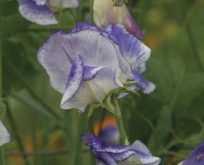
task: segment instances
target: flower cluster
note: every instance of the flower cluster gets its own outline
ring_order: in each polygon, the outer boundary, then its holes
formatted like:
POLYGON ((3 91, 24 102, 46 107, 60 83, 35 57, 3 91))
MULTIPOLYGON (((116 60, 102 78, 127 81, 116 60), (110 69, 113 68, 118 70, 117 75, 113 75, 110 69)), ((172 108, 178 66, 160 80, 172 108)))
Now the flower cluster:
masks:
MULTIPOLYGON (((146 71, 146 62, 149 58, 151 54, 151 49, 141 41, 143 34, 131 16, 123 1, 101 0, 94 0, 93 6, 94 14, 94 18, 96 25, 84 22, 78 23, 74 29, 68 33, 61 31, 55 33, 42 45, 37 54, 38 61, 44 68, 50 77, 51 85, 63 95, 60 105, 62 109, 76 109, 83 113, 88 105, 94 102, 102 103, 108 94, 113 90, 121 88, 135 91, 141 91, 146 94, 150 93, 155 89, 155 85, 150 82, 143 77, 142 73, 146 71), (127 87, 126 84, 132 84, 127 87)), ((154 157, 146 146, 139 141, 135 141, 132 145, 119 145, 120 134, 116 126, 110 126, 100 130, 99 138, 90 133, 86 133, 82 138, 85 144, 91 147, 92 152, 99 161, 99 164, 113 165, 122 164, 145 164, 143 165, 151 164, 158 165, 160 162, 160 158, 154 157)), ((57 23, 54 13, 57 9, 78 7, 78 0, 19 0, 19 9, 22 16, 31 21, 43 25, 48 25, 57 23)), ((125 97, 126 93, 120 93, 119 98, 125 97)))
POLYGON ((61 108, 66 109, 76 108, 83 112, 88 104, 98 101, 98 102, 102 102, 106 95, 112 90, 122 87, 124 83, 131 81, 137 82, 137 84, 132 86, 131 89, 141 90, 145 93, 151 93, 154 89, 154 85, 145 79, 141 75, 146 69, 145 64, 151 53, 150 49, 138 39, 126 31, 125 27, 122 25, 110 25, 103 29, 98 28, 97 26, 86 23, 79 23, 73 30, 71 33, 65 33, 62 31, 53 34, 48 40, 38 51, 38 60, 46 70, 50 77, 52 86, 64 95, 61 102, 61 108))

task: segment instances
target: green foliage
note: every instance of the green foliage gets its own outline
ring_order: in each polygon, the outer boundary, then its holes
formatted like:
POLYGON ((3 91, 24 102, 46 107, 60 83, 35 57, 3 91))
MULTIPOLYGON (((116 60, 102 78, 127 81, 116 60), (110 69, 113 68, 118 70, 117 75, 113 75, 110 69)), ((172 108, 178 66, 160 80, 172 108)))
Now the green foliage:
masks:
POLYGON ((6 106, 0 99, 0 120, 2 120, 5 116, 6 110, 6 106))

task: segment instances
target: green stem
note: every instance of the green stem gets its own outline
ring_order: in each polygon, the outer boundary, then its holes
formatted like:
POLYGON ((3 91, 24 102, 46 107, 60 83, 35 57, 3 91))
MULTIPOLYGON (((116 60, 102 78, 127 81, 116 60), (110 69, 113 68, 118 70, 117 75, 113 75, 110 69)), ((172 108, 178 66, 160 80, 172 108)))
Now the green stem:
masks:
MULTIPOLYGON (((2 59, 3 61, 2 48, 2 39, 1 38, 2 38, 0 34, 0 99, 3 97, 3 64, 2 59)), ((1 157, 0 164, 5 165, 5 159, 3 146, 1 146, 0 149, 0 154, 1 156, 0 159, 1 157)))
MULTIPOLYGON (((94 130, 93 125, 94 127, 94 124, 93 115, 89 118, 88 123, 88 130, 91 132, 95 131, 94 130)), ((96 160, 93 154, 92 153, 91 151, 90 153, 90 165, 95 165, 96 164, 96 160)))
POLYGON ((93 3, 94 0, 89 0, 89 4, 90 18, 89 19, 90 23, 93 23, 93 5, 94 1, 93 3))
POLYGON ((116 113, 118 115, 115 115, 118 127, 119 127, 121 138, 122 144, 129 144, 128 138, 125 130, 123 121, 121 112, 117 99, 112 100, 114 101, 116 113))
POLYGON ((1 155, 0 160, 0 164, 2 165, 6 165, 5 160, 4 149, 2 145, 0 148, 0 153, 1 155))
POLYGON ((147 7, 147 3, 150 3, 146 1, 148 0, 142 0, 141 3, 141 9, 139 21, 140 24, 139 24, 142 30, 143 29, 144 29, 145 24, 144 20, 145 14, 147 7))
MULTIPOLYGON (((18 133, 18 131, 19 133, 18 128, 15 121, 9 105, 8 102, 6 102, 7 112, 8 119, 10 123, 14 134, 14 138, 16 139, 18 146, 19 150, 23 153, 25 153, 25 147, 24 149, 23 143, 18 133)), ((26 165, 30 165, 30 163, 28 159, 27 155, 23 155, 24 160, 26 165)))
POLYGON ((2 59, 3 61, 2 48, 2 43, 1 34, 0 37, 0 99, 3 95, 3 64, 2 59))
POLYGON ((82 143, 81 140, 81 136, 83 133, 84 127, 88 117, 88 109, 86 109, 86 111, 84 113, 80 114, 79 123, 79 124, 77 132, 77 136, 75 142, 75 146, 73 158, 73 163, 71 164, 75 165, 79 165, 80 163, 80 156, 82 143))
MULTIPOLYGON (((195 54, 197 62, 199 66, 200 70, 204 71, 204 69, 201 58, 197 49, 196 43, 195 43, 192 31, 188 22, 187 20, 185 23, 185 30, 191 46, 194 54, 195 54)), ((182 0, 178 0, 177 3, 178 1, 178 5, 180 9, 182 16, 181 20, 185 20, 186 16, 186 11, 185 13, 184 5, 182 0)))

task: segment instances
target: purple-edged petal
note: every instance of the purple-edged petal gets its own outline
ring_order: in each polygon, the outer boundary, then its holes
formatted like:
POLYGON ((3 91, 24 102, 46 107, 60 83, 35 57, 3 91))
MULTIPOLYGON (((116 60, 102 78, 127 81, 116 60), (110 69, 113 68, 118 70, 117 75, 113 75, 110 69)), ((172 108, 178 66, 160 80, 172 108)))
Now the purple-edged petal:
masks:
POLYGON ((69 102, 70 99, 76 94, 80 87, 82 83, 84 74, 83 66, 83 62, 81 58, 79 57, 78 57, 73 64, 71 68, 71 70, 69 74, 67 83, 65 92, 64 93, 63 97, 61 101, 61 107, 64 108, 62 109, 67 108, 63 106, 68 102, 69 102))
POLYGON ((80 111, 78 112, 84 112, 87 105, 90 103, 97 101, 91 90, 91 89, 88 83, 84 82, 83 82, 80 87, 80 91, 79 89, 78 91, 73 97, 63 104, 63 107, 61 106, 62 109, 76 109, 80 111))
MULTIPOLYGON (((117 52, 118 61, 117 67, 119 64, 119 68, 116 68, 117 73, 116 74, 120 76, 122 81, 124 82, 125 81, 128 79, 133 79, 133 75, 132 75, 130 66, 126 59, 122 56, 121 57, 121 52, 118 50, 119 46, 120 45, 115 45, 115 43, 114 42, 115 48, 116 48, 118 53, 117 52), (122 75, 119 75, 120 74, 122 75)), ((81 22, 83 23, 78 23, 76 27, 74 28, 72 32, 75 33, 77 33, 83 31, 89 30, 93 32, 99 33, 101 37, 103 37, 107 39, 109 38, 110 39, 109 41, 113 42, 113 40, 108 36, 109 34, 105 31, 92 24, 87 23, 85 22, 81 22)), ((111 58, 111 49, 108 49, 108 46, 107 48, 103 48, 103 49, 107 49, 103 51, 108 53, 106 54, 107 58, 106 60, 111 60, 112 56, 111 58), (107 52, 109 52, 110 50, 110 53, 107 52)), ((106 46, 102 44, 101 46, 103 47, 106 46)), ((103 60, 105 60, 104 58, 103 60)))
POLYGON ((1 121, 0 122, 0 146, 5 144, 6 143, 10 142, 10 135, 8 131, 5 127, 1 121))
POLYGON ((101 70, 105 68, 106 67, 93 67, 85 66, 84 69, 84 80, 86 81, 87 80, 91 80, 96 77, 96 76, 101 70))
POLYGON ((75 8, 79 6, 79 0, 48 0, 48 2, 51 7, 58 8, 75 8))
POLYGON ((135 75, 134 81, 139 82, 135 85, 131 86, 131 88, 135 88, 137 90, 142 89, 143 91, 143 93, 148 94, 155 90, 155 85, 149 81, 144 78, 138 71, 134 71, 134 77, 135 75))
POLYGON ((19 0, 19 10, 22 16, 28 20, 35 23, 42 25, 49 25, 56 24, 58 23, 54 15, 51 10, 50 10, 46 4, 42 5, 43 4, 42 2, 40 6, 39 4, 39 0, 38 3, 34 1, 30 0, 19 0))
POLYGON ((82 112, 84 112, 85 109, 87 105, 91 103, 96 101, 101 102, 110 91, 114 89, 118 88, 114 80, 115 78, 115 72, 109 68, 105 68, 98 72, 98 74, 92 80, 88 80, 84 81, 83 82, 80 86, 80 88, 75 95, 64 104, 62 108, 65 109, 67 109, 76 108, 82 112))
POLYGON ((202 143, 197 146, 196 147, 192 152, 188 158, 181 163, 179 164, 184 165, 203 165, 204 163, 204 140, 202 143))
POLYGON ((123 56, 128 62, 134 70, 136 68, 148 60, 150 56, 151 52, 150 48, 149 48, 143 43, 128 32, 127 31, 123 25, 118 24, 116 25, 110 25, 105 29, 111 39, 118 45, 123 56))
POLYGON ((143 37, 143 33, 142 32, 138 27, 136 23, 131 16, 126 6, 124 5, 120 7, 116 6, 113 5, 113 1, 111 0, 94 0, 94 8, 93 6, 94 14, 94 20, 97 25, 101 27, 104 27, 111 23, 112 24, 123 24, 127 30, 135 36, 139 38, 141 38, 143 37))

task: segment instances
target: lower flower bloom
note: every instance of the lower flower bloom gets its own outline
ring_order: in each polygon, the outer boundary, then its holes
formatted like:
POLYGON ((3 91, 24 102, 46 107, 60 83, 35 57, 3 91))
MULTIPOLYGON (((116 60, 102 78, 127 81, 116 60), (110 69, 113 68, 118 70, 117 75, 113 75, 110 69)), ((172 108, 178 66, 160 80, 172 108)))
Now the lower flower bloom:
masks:
POLYGON ((0 146, 5 144, 6 143, 10 142, 10 135, 5 127, 1 121, 0 122, 0 146))
POLYGON ((204 163, 204 142, 203 142, 197 146, 192 152, 187 159, 180 163, 178 164, 181 165, 203 165, 204 163))
POLYGON ((150 165, 159 165, 160 161, 160 158, 152 156, 152 155, 149 150, 143 143, 139 141, 135 141, 132 145, 116 145, 108 144, 98 138, 92 134, 88 132, 82 136, 82 139, 84 143, 90 147, 94 155, 101 165, 103 164, 108 165, 129 164, 150 165))

